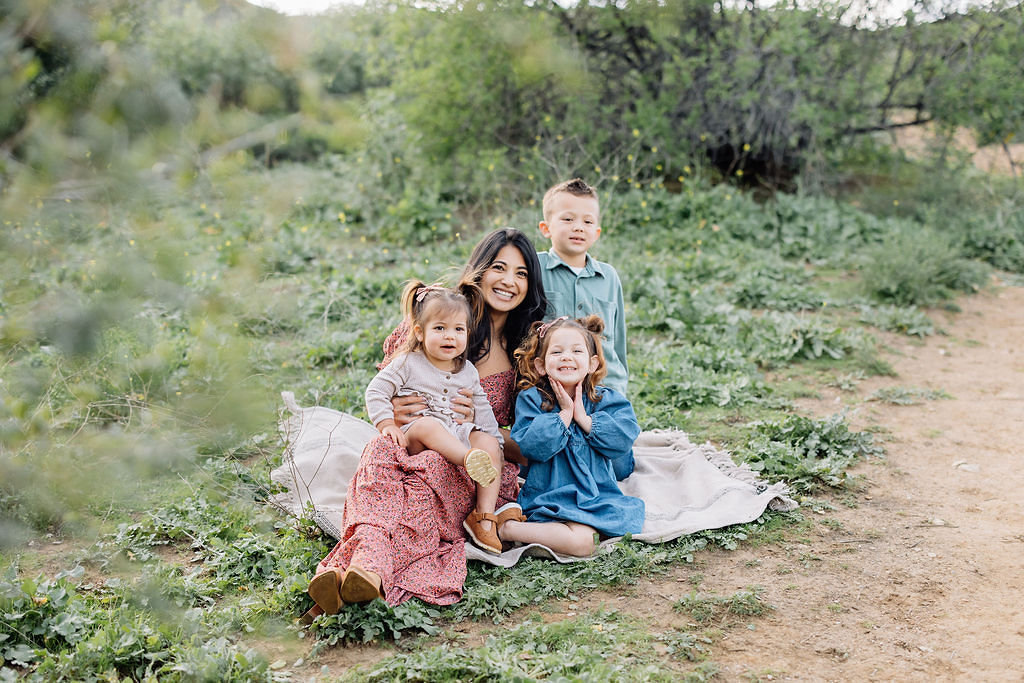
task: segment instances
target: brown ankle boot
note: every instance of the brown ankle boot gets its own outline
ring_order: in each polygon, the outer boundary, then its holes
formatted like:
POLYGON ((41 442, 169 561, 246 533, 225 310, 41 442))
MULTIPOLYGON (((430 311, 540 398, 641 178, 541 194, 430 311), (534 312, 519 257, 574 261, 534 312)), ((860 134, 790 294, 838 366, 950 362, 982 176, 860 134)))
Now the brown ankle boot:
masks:
POLYGON ((364 569, 356 565, 350 565, 342 578, 340 588, 340 595, 345 602, 352 604, 366 603, 378 598, 383 599, 383 595, 381 577, 375 573, 364 569))
POLYGON ((341 570, 336 568, 330 568, 312 577, 307 592, 314 601, 325 613, 330 615, 337 614, 344 603, 341 597, 340 590, 341 570))
POLYGON ((475 510, 464 521, 463 525, 474 545, 492 554, 501 554, 501 542, 498 537, 497 530, 497 518, 492 513, 481 513, 475 510), (490 529, 484 529, 481 525, 482 520, 492 522, 490 529))

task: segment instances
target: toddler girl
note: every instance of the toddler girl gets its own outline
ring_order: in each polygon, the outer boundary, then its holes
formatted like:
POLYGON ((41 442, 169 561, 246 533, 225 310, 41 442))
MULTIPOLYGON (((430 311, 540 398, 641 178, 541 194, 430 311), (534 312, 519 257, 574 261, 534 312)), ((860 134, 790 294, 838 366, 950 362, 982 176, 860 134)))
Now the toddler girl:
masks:
POLYGON ((491 407, 481 386, 477 370, 466 359, 471 303, 463 294, 442 286, 413 281, 406 286, 402 296, 402 310, 410 324, 410 333, 404 346, 368 385, 365 396, 368 415, 377 429, 411 454, 427 450, 436 451, 453 464, 462 465, 477 484, 477 507, 462 524, 472 540, 480 548, 493 553, 501 553, 494 513, 500 482, 497 476, 502 466, 501 435, 491 407), (401 428, 395 424, 392 402, 393 397, 411 394, 422 396, 428 407, 419 418, 401 428), (464 387, 473 391, 474 422, 459 423, 460 417, 451 409, 451 400, 464 387))
POLYGON ((598 384, 607 374, 599 337, 605 325, 597 315, 581 319, 562 317, 545 324, 535 323, 528 338, 516 352, 521 391, 516 402, 516 419, 510 435, 530 464, 519 498, 525 518, 508 515, 499 516, 499 535, 505 541, 539 542, 560 553, 582 556, 593 554, 598 535, 615 536, 640 532, 644 521, 644 501, 621 493, 616 482, 613 460, 632 462, 632 444, 641 431, 630 402, 620 393, 598 384))

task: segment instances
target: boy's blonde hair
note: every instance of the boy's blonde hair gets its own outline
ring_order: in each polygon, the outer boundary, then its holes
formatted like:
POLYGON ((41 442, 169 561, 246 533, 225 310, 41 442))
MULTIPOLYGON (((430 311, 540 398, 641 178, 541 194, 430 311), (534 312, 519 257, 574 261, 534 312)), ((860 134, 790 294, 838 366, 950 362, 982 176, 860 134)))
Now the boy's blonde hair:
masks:
POLYGON ((559 183, 553 186, 546 191, 543 197, 542 204, 542 212, 546 221, 549 217, 550 205, 554 197, 558 194, 564 192, 580 197, 591 197, 597 200, 598 196, 595 189, 580 178, 573 178, 573 179, 559 183))
MULTIPOLYGON (((404 342, 395 353, 411 353, 421 349, 422 343, 417 339, 413 328, 418 325, 423 329, 432 316, 448 313, 465 312, 467 322, 467 341, 480 314, 477 309, 482 305, 482 298, 478 294, 479 290, 472 284, 461 284, 459 292, 439 284, 428 285, 419 280, 411 280, 406 284, 401 297, 402 312, 409 325, 409 332, 404 342)), ((455 359, 454 372, 460 372, 465 364, 469 348, 468 342, 466 349, 455 359)))
POLYGON ((597 356, 598 362, 596 369, 585 377, 583 383, 583 393, 592 401, 596 402, 601 399, 596 387, 607 376, 607 369, 600 338, 604 328, 603 320, 597 315, 590 315, 580 319, 560 318, 549 323, 535 322, 531 327, 529 335, 514 353, 519 378, 516 390, 521 391, 534 387, 538 388, 542 396, 541 409, 547 411, 558 405, 549 377, 540 375, 533 360, 544 359, 554 330, 564 327, 576 328, 582 333, 591 356, 597 356))

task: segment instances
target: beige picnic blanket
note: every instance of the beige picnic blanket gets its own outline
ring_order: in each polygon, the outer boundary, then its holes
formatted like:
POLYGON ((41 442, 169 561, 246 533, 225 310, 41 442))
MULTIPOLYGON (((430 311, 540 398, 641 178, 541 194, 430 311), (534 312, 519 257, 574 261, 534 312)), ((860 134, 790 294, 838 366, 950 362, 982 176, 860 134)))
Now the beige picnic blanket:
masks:
MULTIPOLYGON (((746 464, 735 464, 729 454, 709 444, 694 445, 683 431, 673 430, 643 431, 634 444, 636 466, 632 475, 619 483, 623 493, 643 499, 647 510, 642 532, 632 538, 649 543, 663 543, 687 534, 756 520, 766 509, 791 510, 797 507, 784 483, 766 484, 746 464)), ((273 503, 293 515, 311 514, 314 522, 335 539, 339 537, 347 483, 355 471, 364 446, 378 434, 375 427, 348 414, 322 407, 299 408, 291 392, 282 392, 286 410, 279 425, 285 444, 283 464, 271 473, 271 479, 287 489, 273 498, 273 503)), ((508 568, 525 556, 544 556, 560 562, 578 561, 582 558, 561 555, 540 544, 523 545, 495 557, 467 543, 466 557, 508 568)), ((596 555, 612 550, 619 538, 604 540, 596 555)))

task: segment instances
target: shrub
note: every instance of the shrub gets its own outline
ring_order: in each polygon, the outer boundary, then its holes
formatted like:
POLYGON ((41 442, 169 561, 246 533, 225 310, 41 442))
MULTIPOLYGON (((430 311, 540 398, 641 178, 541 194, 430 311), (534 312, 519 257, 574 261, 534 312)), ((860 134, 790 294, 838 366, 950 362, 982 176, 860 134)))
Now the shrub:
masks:
POLYGON ((846 478, 846 470, 862 457, 883 454, 883 449, 875 444, 871 433, 850 431, 842 413, 821 420, 791 415, 780 420, 753 423, 754 433, 738 453, 753 469, 772 479, 783 479, 798 491, 813 491, 823 484, 834 487, 842 485, 846 478))
POLYGON ((994 210, 980 214, 972 214, 964 218, 963 249, 966 255, 986 262, 998 268, 1017 273, 1024 273, 1024 208, 1008 202, 994 210))
POLYGON ((926 227, 909 225, 892 232, 866 251, 861 269, 863 287, 867 293, 882 301, 904 306, 933 304, 950 297, 957 291, 970 291, 981 286, 987 280, 987 271, 981 265, 963 258, 948 238, 926 227))
POLYGON ((145 40, 161 67, 178 78, 184 92, 191 96, 215 96, 219 104, 248 108, 253 112, 276 113, 295 111, 298 105, 299 89, 297 76, 282 66, 275 53, 287 43, 282 26, 276 24, 271 17, 255 12, 226 11, 219 15, 207 14, 199 4, 185 3, 174 10, 166 10, 161 19, 151 25, 145 40))
POLYGON ((860 321, 887 331, 894 331, 910 336, 924 337, 935 333, 934 323, 926 314, 915 306, 904 307, 887 305, 879 306, 872 306, 862 305, 860 309, 860 321))

